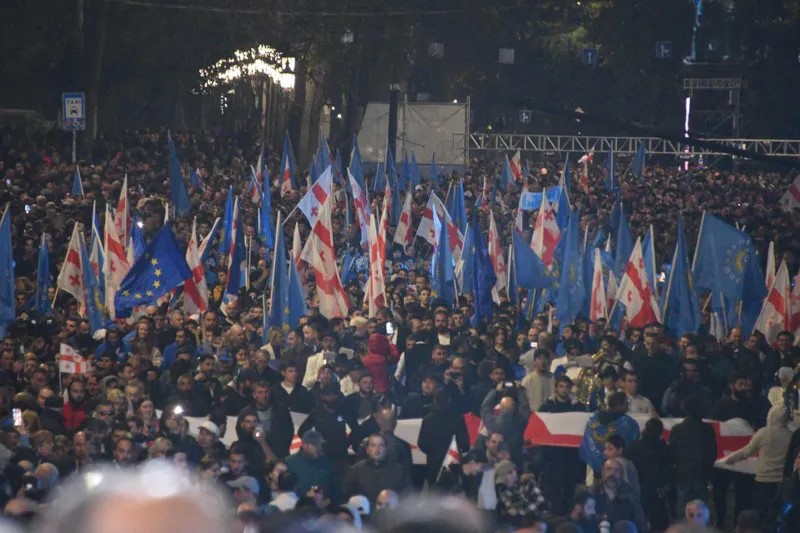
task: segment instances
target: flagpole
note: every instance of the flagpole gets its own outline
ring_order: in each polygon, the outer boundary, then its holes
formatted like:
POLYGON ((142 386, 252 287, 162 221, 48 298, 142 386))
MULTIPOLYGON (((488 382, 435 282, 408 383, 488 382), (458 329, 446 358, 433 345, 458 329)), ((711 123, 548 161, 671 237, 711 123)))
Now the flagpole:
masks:
POLYGON ((699 253, 699 245, 702 234, 706 215, 706 211, 704 210, 702 215, 700 227, 698 231, 698 234, 696 243, 695 252, 692 263, 692 272, 694 272, 697 260, 699 253))

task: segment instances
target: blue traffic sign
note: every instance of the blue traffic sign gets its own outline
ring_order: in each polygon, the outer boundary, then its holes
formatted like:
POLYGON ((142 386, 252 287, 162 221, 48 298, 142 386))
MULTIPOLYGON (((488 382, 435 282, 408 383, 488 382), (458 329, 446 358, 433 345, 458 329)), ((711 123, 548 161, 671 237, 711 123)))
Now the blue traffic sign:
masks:
POLYGON ((86 129, 85 98, 85 93, 62 93, 62 129, 69 131, 77 131, 86 129))
POLYGON ((582 48, 581 59, 583 65, 591 65, 589 66, 597 65, 598 61, 598 50, 594 46, 589 48, 582 48))

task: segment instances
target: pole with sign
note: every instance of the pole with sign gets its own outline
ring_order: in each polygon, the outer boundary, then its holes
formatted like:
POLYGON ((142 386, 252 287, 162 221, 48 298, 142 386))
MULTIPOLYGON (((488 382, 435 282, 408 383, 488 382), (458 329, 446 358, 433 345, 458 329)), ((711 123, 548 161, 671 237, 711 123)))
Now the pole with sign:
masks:
POLYGON ((77 132, 85 130, 86 126, 85 109, 85 93, 62 93, 62 130, 72 132, 72 163, 75 164, 77 159, 77 132))

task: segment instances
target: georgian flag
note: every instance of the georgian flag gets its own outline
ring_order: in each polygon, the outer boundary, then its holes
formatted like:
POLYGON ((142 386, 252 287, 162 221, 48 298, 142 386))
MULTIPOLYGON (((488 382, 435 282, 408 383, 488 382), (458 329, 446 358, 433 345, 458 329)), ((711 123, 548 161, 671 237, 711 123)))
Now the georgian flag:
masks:
POLYGON ((413 240, 413 234, 411 226, 411 209, 412 191, 408 191, 405 197, 402 210, 399 219, 398 225, 395 231, 393 242, 402 246, 405 251, 406 247, 411 245, 413 240))
POLYGON ((58 357, 59 371, 61 373, 85 375, 91 373, 91 365, 89 361, 84 359, 76 350, 67 344, 61 343, 58 357))
MULTIPOLYGON (((116 292, 130 269, 131 263, 118 233, 118 222, 107 206, 105 215, 104 236, 104 260, 103 269, 105 284, 105 291, 106 307, 113 320, 115 311, 114 299, 116 292)), ((128 248, 132 250, 132 246, 128 248)))
POLYGON ((508 286, 508 275, 504 256, 499 234, 492 211, 490 209, 489 214, 488 254, 497 280, 492 290, 492 299, 496 304, 500 305, 499 291, 508 286))
POLYGON ((311 185, 309 189, 300 201, 297 206, 303 213, 309 222, 309 224, 313 229, 316 224, 323 206, 331 196, 332 192, 332 175, 331 168, 329 165, 315 183, 311 185))
POLYGON ((774 241, 771 240, 768 248, 767 257, 765 279, 765 283, 768 290, 770 290, 772 287, 776 277, 775 257, 774 248, 774 241))
MULTIPOLYGON (((365 301, 368 305, 370 318, 374 317, 377 313, 379 309, 386 307, 385 285, 384 274, 383 261, 381 257, 381 244, 379 238, 377 225, 374 214, 370 216, 369 237, 369 263, 370 273, 365 294, 365 301)), ((384 206, 384 215, 386 210, 384 206)))
POLYGON ((68 247, 67 253, 57 280, 56 287, 60 290, 64 291, 75 297, 82 307, 84 303, 84 287, 81 264, 80 235, 77 222, 76 221, 68 247))
POLYGON ((561 233, 556 218, 556 213, 549 201, 545 190, 542 195, 542 201, 535 224, 531 242, 531 249, 541 258, 543 263, 549 268, 552 268, 554 254, 561 237, 561 233))
POLYGON ((509 161, 510 168, 513 175, 516 181, 522 180, 523 176, 523 171, 522 167, 520 151, 518 149, 513 156, 509 161))
POLYGON ((431 192, 431 195, 423 213, 416 235, 424 239, 430 244, 435 247, 437 245, 436 236, 433 220, 433 211, 436 210, 437 217, 441 220, 444 220, 447 230, 451 254, 453 261, 457 264, 461 257, 464 238, 458 228, 453 221, 444 205, 435 193, 431 192))
POLYGON ((204 272, 204 268, 200 259, 196 229, 197 221, 195 216, 193 223, 190 240, 187 246, 186 256, 186 260, 192 274, 192 276, 184 282, 184 311, 188 314, 202 313, 208 308, 208 289, 204 272))
POLYGON ((641 238, 637 238, 632 254, 626 266, 624 274, 620 283, 617 295, 617 299, 625 306, 628 325, 634 327, 644 327, 647 323, 660 322, 658 307, 655 295, 649 285, 642 251, 641 238))
POLYGON ((589 318, 592 323, 596 322, 600 318, 607 319, 607 306, 606 295, 603 282, 602 262, 599 248, 594 248, 594 265, 592 282, 589 318))
POLYGON ((371 209, 366 192, 362 189, 358 182, 348 168, 347 173, 352 192, 354 209, 361 233, 361 239, 360 243, 362 247, 366 246, 368 242, 369 222, 369 218, 371 214, 371 209))
POLYGON ((775 279, 765 300, 755 325, 754 329, 763 333, 768 343, 776 342, 779 332, 790 329, 793 313, 791 307, 792 293, 786 261, 782 261, 778 269, 775 279))

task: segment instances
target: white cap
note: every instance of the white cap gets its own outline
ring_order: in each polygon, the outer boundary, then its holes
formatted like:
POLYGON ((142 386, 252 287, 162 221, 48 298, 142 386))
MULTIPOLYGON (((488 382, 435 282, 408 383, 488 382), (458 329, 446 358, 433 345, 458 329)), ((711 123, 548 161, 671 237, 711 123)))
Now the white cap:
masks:
POLYGON ((353 495, 349 500, 347 505, 352 509, 360 514, 360 515, 365 516, 370 514, 370 502, 365 496, 361 495, 353 495))
POLYGON ((213 434, 217 437, 219 437, 219 432, 220 432, 219 428, 216 424, 209 420, 205 420, 198 426, 198 430, 203 429, 213 434))

